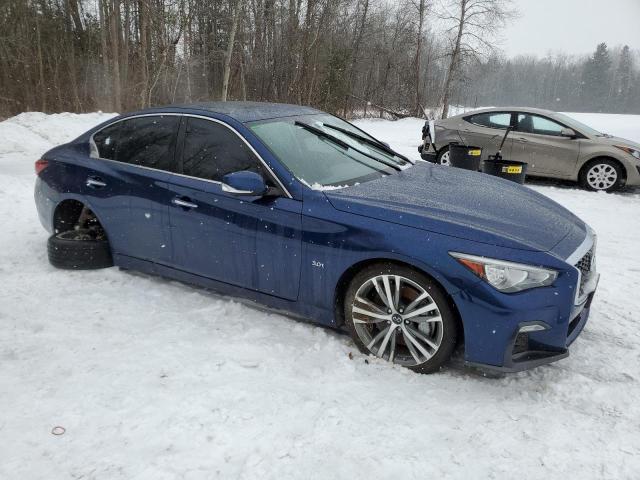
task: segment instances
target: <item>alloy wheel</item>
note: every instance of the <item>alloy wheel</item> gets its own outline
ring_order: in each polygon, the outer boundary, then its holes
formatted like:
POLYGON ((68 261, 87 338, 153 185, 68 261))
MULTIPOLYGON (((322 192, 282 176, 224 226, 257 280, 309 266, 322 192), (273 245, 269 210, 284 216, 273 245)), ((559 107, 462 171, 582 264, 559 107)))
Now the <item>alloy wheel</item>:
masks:
POLYGON ((441 165, 450 166, 451 166, 450 159, 450 153, 448 150, 441 155, 439 162, 441 165))
POLYGON ((443 323, 439 307, 431 295, 420 285, 414 281, 399 275, 379 275, 366 280, 357 290, 352 306, 352 317, 356 333, 369 352, 388 361, 409 367, 423 364, 433 357, 439 350, 443 339, 443 323))
POLYGON ((595 190, 607 190, 614 186, 618 179, 618 174, 615 168, 611 165, 603 163, 593 165, 587 172, 586 178, 589 186, 595 190))

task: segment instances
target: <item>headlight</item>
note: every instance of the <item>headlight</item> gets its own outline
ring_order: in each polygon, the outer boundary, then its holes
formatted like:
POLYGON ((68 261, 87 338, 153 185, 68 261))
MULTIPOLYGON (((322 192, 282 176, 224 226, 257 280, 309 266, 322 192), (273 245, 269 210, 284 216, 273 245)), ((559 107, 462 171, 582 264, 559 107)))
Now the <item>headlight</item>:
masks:
POLYGON ((505 293, 511 293, 538 287, 551 285, 556 279, 558 275, 558 271, 533 266, 454 252, 449 253, 463 265, 498 290, 505 293))
POLYGON ((615 147, 620 149, 626 152, 631 155, 635 158, 640 160, 640 150, 631 147, 625 146, 615 145, 615 147))

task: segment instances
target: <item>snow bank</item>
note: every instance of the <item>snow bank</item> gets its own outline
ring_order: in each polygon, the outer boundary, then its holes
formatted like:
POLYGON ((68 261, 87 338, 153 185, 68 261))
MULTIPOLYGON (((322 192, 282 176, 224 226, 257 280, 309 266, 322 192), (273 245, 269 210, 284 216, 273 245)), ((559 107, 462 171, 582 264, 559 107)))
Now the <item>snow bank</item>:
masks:
POLYGON ((83 114, 64 113, 56 114, 46 114, 39 112, 25 112, 0 123, 0 173, 28 173, 33 172, 33 164, 41 154, 55 146, 72 140, 92 127, 109 119, 116 115, 102 112, 83 114))
MULTIPOLYGON (((33 161, 50 145, 69 139, 108 116, 104 114, 47 116, 28 114, 0 123, 0 343, 0 479, 86 478, 131 479, 209 478, 260 479, 518 479, 635 479, 640 469, 640 335, 638 325, 640 306, 639 193, 593 194, 572 188, 538 185, 532 187, 559 202, 589 222, 599 233, 598 263, 602 278, 588 327, 571 349, 571 357, 558 363, 500 379, 482 378, 454 364, 440 374, 424 377, 359 354, 346 336, 272 314, 175 282, 114 269, 84 272, 57 271, 47 264, 46 234, 39 224, 33 202, 33 161), (63 436, 50 434, 55 425, 67 428, 63 436)), ((409 119, 399 122, 360 121, 361 126, 415 157, 421 122, 409 119)))

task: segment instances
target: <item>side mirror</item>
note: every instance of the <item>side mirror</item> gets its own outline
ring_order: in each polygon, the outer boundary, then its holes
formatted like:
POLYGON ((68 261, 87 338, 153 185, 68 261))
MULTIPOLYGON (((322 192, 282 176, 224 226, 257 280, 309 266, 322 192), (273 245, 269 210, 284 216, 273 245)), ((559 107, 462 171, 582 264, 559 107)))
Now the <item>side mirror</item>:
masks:
POLYGON ((576 132, 573 129, 569 128, 563 128, 561 131, 561 136, 571 138, 576 138, 577 136, 576 132))
POLYGON ((249 171, 240 171, 227 174, 222 179, 222 191, 239 196, 250 196, 259 197, 263 196, 268 192, 268 188, 263 177, 257 173, 249 171))

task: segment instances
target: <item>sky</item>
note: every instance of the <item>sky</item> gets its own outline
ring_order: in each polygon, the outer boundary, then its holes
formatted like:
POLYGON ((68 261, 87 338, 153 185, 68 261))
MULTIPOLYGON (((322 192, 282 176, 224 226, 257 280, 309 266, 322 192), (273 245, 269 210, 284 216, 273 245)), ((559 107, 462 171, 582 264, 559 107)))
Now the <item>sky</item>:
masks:
POLYGON ((563 51, 567 53, 578 54, 590 53, 594 51, 597 44, 604 41, 611 47, 621 44, 627 44, 634 49, 640 49, 640 0, 514 0, 513 4, 520 12, 519 18, 511 21, 504 31, 502 47, 507 56, 513 56, 521 54, 535 54, 542 57, 550 52, 563 51))

